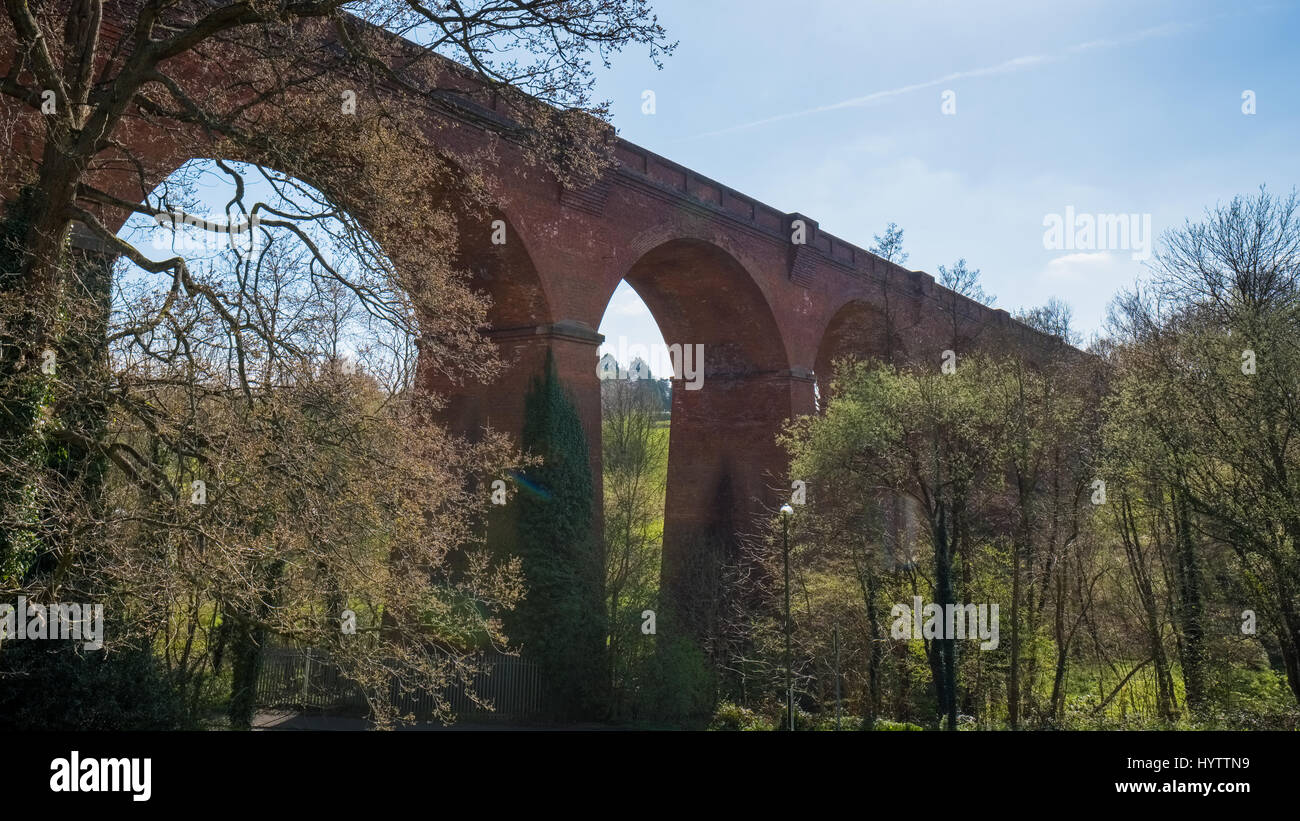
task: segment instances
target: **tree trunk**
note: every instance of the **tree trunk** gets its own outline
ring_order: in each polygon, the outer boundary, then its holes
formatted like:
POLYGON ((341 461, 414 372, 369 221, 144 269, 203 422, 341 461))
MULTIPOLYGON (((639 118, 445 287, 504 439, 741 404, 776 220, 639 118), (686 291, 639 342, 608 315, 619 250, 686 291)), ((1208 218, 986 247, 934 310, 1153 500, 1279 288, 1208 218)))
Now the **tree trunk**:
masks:
POLYGON ((1008 721, 1012 730, 1019 729, 1020 709, 1020 613, 1022 569, 1020 543, 1018 539, 1012 545, 1013 559, 1012 567, 1010 667, 1008 679, 1008 721))
POLYGON ((1180 622, 1184 639, 1181 659, 1185 686, 1185 702, 1190 712, 1198 714, 1205 704, 1203 617, 1203 604, 1199 564, 1190 528, 1190 515, 1186 495, 1181 491, 1174 492, 1176 534, 1175 539, 1175 565, 1179 596, 1180 622))
MULTIPOLYGON (((947 729, 954 732, 957 728, 956 668, 955 637, 945 631, 944 635, 938 639, 936 691, 941 713, 947 717, 947 729)), ((941 504, 934 534, 934 545, 936 572, 936 602, 942 608, 955 603, 952 576, 952 550, 945 506, 941 504)))

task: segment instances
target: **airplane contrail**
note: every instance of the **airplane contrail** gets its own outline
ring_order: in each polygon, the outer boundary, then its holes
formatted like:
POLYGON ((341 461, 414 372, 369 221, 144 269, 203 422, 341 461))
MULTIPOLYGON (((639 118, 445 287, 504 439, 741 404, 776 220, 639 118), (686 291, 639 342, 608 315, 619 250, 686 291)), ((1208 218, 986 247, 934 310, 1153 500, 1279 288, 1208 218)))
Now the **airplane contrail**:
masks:
POLYGON ((1188 30, 1202 23, 1167 23, 1123 37, 1088 41, 1070 46, 1059 55, 1030 55, 1013 58, 994 65, 953 72, 934 79, 868 94, 821 106, 773 116, 738 125, 682 138, 688 140, 721 135, 749 129, 776 122, 798 118, 834 110, 868 105, 916 91, 964 79, 1016 72, 1034 66, 1061 60, 1067 56, 1099 48, 1108 48, 1131 44, 1154 37, 1166 36, 1188 30))

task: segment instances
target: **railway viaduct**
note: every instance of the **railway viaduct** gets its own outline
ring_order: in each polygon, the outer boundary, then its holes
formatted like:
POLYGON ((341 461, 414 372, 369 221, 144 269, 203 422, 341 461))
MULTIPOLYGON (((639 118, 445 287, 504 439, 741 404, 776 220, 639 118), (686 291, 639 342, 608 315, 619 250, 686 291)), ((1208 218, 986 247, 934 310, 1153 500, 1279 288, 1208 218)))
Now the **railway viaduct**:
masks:
POLYGON ((599 499, 601 406, 597 348, 604 338, 596 332, 615 288, 625 279, 649 308, 668 346, 703 345, 703 382, 697 391, 685 389, 679 372, 673 384, 664 531, 663 584, 671 602, 676 588, 684 599, 690 573, 711 572, 709 559, 691 554, 703 545, 734 542, 790 497, 788 458, 774 439, 789 418, 814 412, 829 397, 833 363, 844 355, 940 367, 945 349, 960 355, 976 347, 1035 350, 1049 339, 1007 315, 947 290, 925 272, 907 270, 821 229, 814 217, 779 210, 631 142, 618 139, 613 169, 594 184, 574 191, 548 179, 516 176, 512 162, 501 163, 501 213, 517 246, 489 257, 481 243, 476 252, 480 281, 495 299, 490 334, 514 366, 501 380, 454 392, 447 417, 456 429, 471 434, 485 424, 517 434, 522 429, 524 393, 550 350, 584 420, 599 499))
MULTIPOLYGON (((678 380, 673 391, 664 538, 663 584, 670 600, 699 566, 690 553, 705 540, 734 541, 785 500, 793 478, 774 436, 791 417, 817 412, 818 396, 828 396, 831 364, 843 355, 939 365, 944 351, 989 345, 1005 349, 1042 344, 1047 338, 1013 320, 1005 311, 989 308, 939 287, 930 274, 902 268, 820 228, 815 217, 780 210, 626 140, 612 138, 613 164, 602 178, 576 189, 536 170, 511 142, 493 139, 490 187, 496 204, 489 220, 505 222, 505 244, 489 243, 490 223, 461 224, 461 259, 493 301, 486 333, 511 365, 492 384, 430 386, 450 394, 445 419, 453 430, 475 437, 487 426, 518 435, 522 428, 524 396, 550 351, 584 421, 600 506, 600 386, 597 369, 598 328, 614 289, 625 279, 646 303, 668 344, 703 345, 703 386, 687 391, 678 380)), ((487 145, 490 122, 501 117, 490 94, 470 95, 461 100, 459 117, 428 108, 429 128, 410 139, 430 141, 430 152, 487 145)), ((133 137, 156 185, 184 161, 206 156, 201 136, 139 133, 133 137)), ((193 78, 238 74, 238 67, 194 64, 186 74, 193 78)), ((109 183, 104 187, 138 201, 141 186, 109 183)))

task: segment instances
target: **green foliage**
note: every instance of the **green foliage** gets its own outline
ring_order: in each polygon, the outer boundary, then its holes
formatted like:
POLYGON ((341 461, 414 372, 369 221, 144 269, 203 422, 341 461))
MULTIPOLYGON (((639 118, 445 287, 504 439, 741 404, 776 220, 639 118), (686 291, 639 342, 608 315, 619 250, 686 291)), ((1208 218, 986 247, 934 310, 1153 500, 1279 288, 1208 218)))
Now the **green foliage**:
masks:
MULTIPOLYGON (((793 457, 791 475, 807 481, 811 502, 793 518, 794 670, 798 725, 824 725, 839 683, 848 711, 881 728, 890 722, 954 728, 1189 729, 1294 728, 1300 710, 1300 615, 1296 608, 1300 561, 1300 397, 1293 386, 1300 367, 1300 196, 1275 198, 1264 193, 1212 210, 1204 221, 1167 234, 1149 282, 1120 297, 1113 315, 1115 337, 1097 346, 1104 359, 1040 341, 1029 351, 961 351, 954 370, 918 362, 905 369, 858 361, 839 362, 824 413, 793 421, 782 441, 793 457), (917 596, 928 602, 1000 603, 1000 645, 987 651, 945 638, 900 640, 887 635, 889 605, 917 596), (832 657, 830 636, 837 627, 842 642, 832 657)), ((779 571, 768 558, 745 614, 746 642, 732 663, 750 685, 737 704, 780 719, 781 628, 779 571)), ((1068 306, 1055 301, 1020 318, 1062 342, 1073 340, 1068 306)), ((941 272, 945 285, 972 294, 975 275, 961 264, 941 272)), ((738 723, 731 710, 719 722, 738 723)))
MULTIPOLYGON (((1050 584, 1050 569, 1091 558, 1091 544, 1064 523, 1087 522, 1086 501, 1079 495, 1091 450, 1086 377, 1092 370, 1074 360, 1049 359, 1038 368, 1027 368, 1017 355, 961 355, 953 372, 922 364, 906 369, 864 361, 840 361, 825 412, 793 421, 782 441, 792 455, 791 473, 818 490, 792 523, 795 599, 796 701, 820 717, 832 712, 836 677, 831 637, 836 626, 841 640, 840 694, 847 711, 871 721, 887 719, 933 727, 995 726, 1008 718, 1009 679, 1014 669, 1023 683, 1017 703, 1044 724, 1060 709, 1063 692, 1052 683, 1059 660, 1068 661, 1077 631, 1058 646, 1052 637, 1070 632, 1072 602, 1050 584), (999 604, 1000 644, 986 651, 970 640, 897 640, 890 635, 892 604, 912 604, 914 595, 926 602, 999 604), (1044 609, 1059 596, 1061 608, 1044 609)), ((771 606, 761 614, 754 655, 779 670, 778 615, 771 606)))
POLYGON ((148 648, 126 648, 110 653, 101 650, 89 651, 68 641, 6 641, 0 652, 0 731, 85 731, 163 730, 184 728, 184 712, 160 665, 148 648))
POLYGON ((877 731, 922 731, 925 729, 919 725, 903 722, 898 722, 881 719, 876 722, 873 729, 877 731))
POLYGON ((28 261, 23 243, 30 223, 43 202, 39 190, 29 186, 7 203, 0 227, 0 368, 0 449, 8 458, 0 475, 0 589, 13 588, 51 574, 67 537, 56 526, 63 507, 95 511, 109 460, 87 443, 98 441, 107 423, 107 345, 105 340, 111 287, 110 262, 100 255, 72 251, 65 240, 58 263, 76 286, 50 300, 52 315, 44 316, 28 301, 10 295, 22 287, 22 272, 28 261), (54 373, 44 372, 46 348, 53 354, 54 373))
POLYGON ((0 589, 17 588, 25 579, 40 550, 40 500, 36 480, 45 445, 38 429, 38 421, 49 400, 48 379, 33 365, 30 339, 36 325, 19 294, 24 264, 24 241, 32 215, 39 206, 41 197, 38 189, 26 185, 14 199, 6 202, 4 218, 0 223, 0 450, 13 465, 0 476, 0 589))
MULTIPOLYGON (((1014 392, 1021 372, 1008 362, 967 355, 952 374, 933 369, 902 370, 867 362, 841 363, 826 414, 797 421, 784 441, 793 455, 793 475, 808 477, 816 486, 836 489, 825 505, 815 505, 795 541, 820 543, 824 552, 816 556, 818 565, 800 576, 807 597, 812 580, 848 571, 876 614, 876 642, 888 642, 887 626, 880 621, 893 602, 908 601, 917 593, 934 602, 977 601, 969 570, 980 547, 970 525, 985 515, 984 498, 1003 484, 1005 474, 997 468, 1009 447, 1008 415, 998 400, 1014 392), (918 592, 916 576, 933 568, 933 574, 918 592), (894 522, 881 521, 882 504, 895 513, 894 522), (900 526, 912 514, 915 527, 900 526)), ((923 645, 935 706, 931 707, 920 689, 911 701, 924 712, 937 711, 956 729, 958 708, 960 682, 967 653, 950 639, 923 645)), ((912 690, 907 664, 885 665, 870 644, 865 651, 874 655, 878 681, 890 666, 902 691, 912 690)), ((827 629, 824 625, 816 650, 824 671, 827 629)), ((836 623, 850 623, 837 614, 836 623)), ((817 588, 830 590, 823 580, 817 588)))
MULTIPOLYGON (((678 726, 689 727, 704 727, 712 713, 717 684, 714 672, 705 653, 696 642, 686 638, 660 634, 656 636, 655 651, 647 660, 638 701, 638 713, 678 726)), ((660 632, 664 632, 664 622, 660 621, 660 632)))
POLYGON ((1300 243, 1300 201, 1295 193, 1279 199, 1262 190, 1256 197, 1240 197, 1207 213, 1207 220, 1169 233, 1154 263, 1151 280, 1118 298, 1113 321, 1119 342, 1110 353, 1115 375, 1107 404, 1108 469, 1122 484, 1123 534, 1128 551, 1145 551, 1166 563, 1168 577, 1147 584, 1155 593, 1168 586, 1168 610, 1147 605, 1160 621, 1169 620, 1178 631, 1177 653, 1190 710, 1205 717, 1225 707, 1222 667, 1232 666, 1231 648, 1215 638, 1235 632, 1233 623, 1245 607, 1259 614, 1260 639, 1278 669, 1285 669, 1292 694, 1300 702, 1300 619, 1296 607, 1300 560, 1299 406, 1293 380, 1300 363, 1295 341, 1300 330, 1300 273, 1295 260, 1300 243))
MULTIPOLYGON (((718 706, 707 729, 714 731, 781 731, 786 729, 787 721, 784 705, 768 704, 762 711, 724 700, 718 706)), ((837 730, 835 714, 830 711, 812 713, 795 707, 795 731, 833 731, 837 730)), ((924 727, 914 724, 878 719, 873 728, 878 731, 924 731, 924 727)), ((838 729, 842 731, 852 731, 863 727, 864 719, 860 716, 841 712, 838 729)))
POLYGON ((655 647, 653 638, 641 632, 644 610, 660 611, 659 593, 669 428, 660 422, 661 402, 645 380, 632 381, 608 379, 601 383, 602 413, 602 454, 604 501, 605 574, 612 717, 621 718, 636 713, 641 688, 655 647))
POLYGON ((734 703, 724 701, 718 705, 708 729, 718 731, 750 731, 773 730, 777 727, 766 717, 751 709, 734 703))
POLYGON ((522 644, 524 653, 539 664, 553 711, 559 716, 588 715, 599 710, 605 698, 603 569, 599 546, 591 530, 593 515, 593 487, 587 443, 580 416, 561 383, 553 357, 548 353, 545 369, 534 381, 526 398, 522 444, 526 452, 541 459, 541 465, 525 470, 518 502, 518 551, 528 593, 507 625, 512 639, 522 644))

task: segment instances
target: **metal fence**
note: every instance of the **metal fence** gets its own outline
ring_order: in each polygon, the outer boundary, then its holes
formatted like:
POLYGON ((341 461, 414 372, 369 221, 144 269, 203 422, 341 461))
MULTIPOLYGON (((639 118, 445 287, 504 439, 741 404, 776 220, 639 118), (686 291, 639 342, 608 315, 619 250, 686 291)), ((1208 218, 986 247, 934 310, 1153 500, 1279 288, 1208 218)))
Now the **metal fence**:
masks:
MULTIPOLYGON (((259 707, 313 709, 327 712, 364 713, 368 707, 363 691, 356 683, 346 678, 324 650, 312 648, 269 646, 264 649, 262 667, 258 680, 257 699, 259 707)), ((502 719, 523 719, 540 717, 542 713, 542 688, 536 665, 517 657, 489 651, 473 660, 478 670, 468 681, 453 681, 438 693, 457 716, 502 719), (490 710, 473 701, 471 693, 492 706, 490 710)), ((386 697, 401 715, 412 714, 418 720, 428 720, 434 715, 435 692, 402 692, 394 683, 386 697)))

